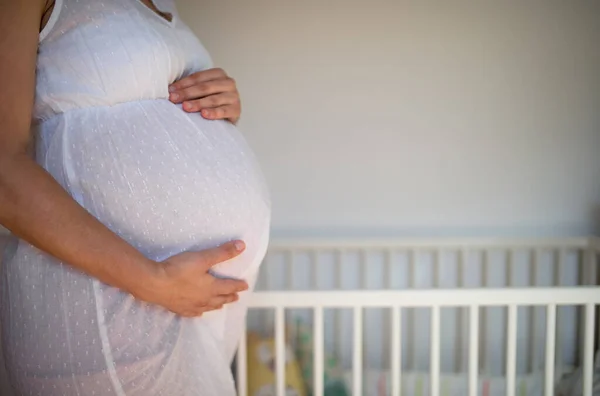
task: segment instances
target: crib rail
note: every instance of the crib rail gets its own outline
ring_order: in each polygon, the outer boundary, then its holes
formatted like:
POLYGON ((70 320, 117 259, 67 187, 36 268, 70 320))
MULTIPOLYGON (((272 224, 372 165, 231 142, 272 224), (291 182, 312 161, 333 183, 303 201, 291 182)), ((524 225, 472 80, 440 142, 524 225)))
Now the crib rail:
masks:
POLYGON ((559 247, 564 248, 586 248, 591 246, 600 249, 600 237, 535 238, 484 237, 457 238, 436 237, 438 238, 277 238, 271 241, 269 248, 271 251, 284 250, 334 250, 363 249, 367 250, 374 249, 419 249, 439 250, 448 249, 484 249, 488 250, 502 248, 510 249, 529 248, 542 249, 546 248, 551 249, 559 247))
MULTIPOLYGON (((544 384, 546 396, 554 395, 556 362, 561 360, 561 349, 556 347, 561 337, 561 307, 580 307, 580 358, 583 369, 583 396, 592 396, 593 366, 595 337, 600 326, 597 308, 600 304, 600 290, 598 286, 598 260, 600 245, 598 239, 570 238, 566 239, 467 239, 377 240, 276 240, 271 244, 270 251, 284 254, 291 263, 300 251, 312 256, 307 270, 311 271, 312 283, 319 284, 317 265, 321 252, 333 252, 338 275, 344 268, 343 255, 350 250, 359 254, 360 287, 356 290, 341 290, 339 282, 330 290, 295 290, 289 269, 282 288, 278 290, 269 283, 269 267, 265 271, 261 291, 254 294, 251 301, 251 309, 273 312, 275 318, 270 322, 274 329, 276 350, 276 396, 285 396, 285 318, 289 309, 312 309, 314 349, 314 396, 323 396, 324 320, 324 309, 350 309, 352 313, 353 340, 352 361, 352 395, 363 395, 363 372, 364 310, 375 308, 388 310, 390 320, 389 327, 381 333, 390 347, 391 395, 398 396, 402 387, 402 352, 403 338, 409 336, 402 333, 403 321, 415 319, 403 314, 402 308, 428 309, 430 325, 430 395, 440 395, 440 350, 441 312, 443 308, 462 308, 466 310, 466 320, 469 333, 467 346, 456 346, 467 351, 468 396, 476 396, 481 357, 484 352, 480 339, 487 308, 500 307, 506 310, 505 367, 507 396, 514 396, 516 392, 517 342, 518 309, 524 307, 537 307, 545 312, 545 327, 532 322, 530 329, 532 337, 545 334, 544 384), (409 274, 414 277, 417 252, 430 252, 433 258, 432 280, 428 289, 415 289, 413 280, 404 290, 393 290, 391 283, 391 255, 398 251, 405 252, 409 258, 409 274), (482 252, 482 283, 476 287, 467 288, 460 275, 456 287, 451 289, 440 288, 440 256, 445 251, 457 252, 457 268, 464 272, 465 256, 472 251, 482 252), (521 250, 531 253, 531 274, 535 274, 541 252, 549 251, 557 254, 551 284, 543 287, 516 286, 511 283, 515 252, 521 250), (381 252, 385 258, 381 290, 364 290, 367 272, 366 259, 368 252, 381 252), (507 284, 502 287, 492 287, 485 281, 490 264, 490 255, 494 250, 506 253, 507 284), (561 279, 561 269, 567 265, 566 253, 573 250, 581 252, 580 269, 576 285, 563 286, 561 279)), ((246 337, 241 340, 238 355, 237 373, 239 396, 247 396, 246 337)), ((530 283, 535 283, 535 275, 531 275, 530 283)))
MULTIPOLYGON (((439 395, 439 373, 440 307, 469 307, 469 327, 473 333, 470 337, 469 356, 469 396, 476 396, 478 345, 477 339, 478 317, 480 307, 503 306, 508 308, 507 367, 507 396, 515 396, 517 306, 544 305, 547 313, 545 379, 546 395, 553 395, 556 310, 559 305, 583 306, 585 310, 584 343, 585 355, 583 359, 584 376, 583 385, 584 396, 592 396, 595 308, 600 302, 600 289, 594 287, 576 288, 522 289, 424 290, 411 291, 301 292, 265 292, 255 294, 252 303, 253 308, 269 308, 275 311, 275 324, 277 396, 285 396, 284 330, 285 309, 294 308, 314 308, 315 361, 314 386, 316 396, 323 396, 322 367, 324 356, 323 333, 323 308, 352 308, 354 313, 353 395, 362 395, 362 364, 361 360, 362 330, 362 310, 369 307, 388 308, 393 312, 392 348, 395 352, 393 356, 392 395, 400 395, 401 380, 399 351, 401 338, 400 329, 400 307, 427 307, 431 309, 432 328, 431 335, 431 368, 430 387, 432 395, 439 395)), ((246 367, 240 364, 238 373, 239 395, 246 396, 246 367)), ((239 359, 243 362, 246 358, 245 339, 241 341, 239 359)))
POLYGON ((550 305, 583 305, 589 303, 600 303, 600 288, 590 287, 488 289, 469 289, 447 290, 440 289, 391 291, 386 290, 376 291, 323 291, 257 292, 252 297, 251 308, 289 309, 296 308, 312 308, 316 307, 327 308, 378 308, 401 307, 405 308, 462 307, 480 306, 491 307, 550 305))

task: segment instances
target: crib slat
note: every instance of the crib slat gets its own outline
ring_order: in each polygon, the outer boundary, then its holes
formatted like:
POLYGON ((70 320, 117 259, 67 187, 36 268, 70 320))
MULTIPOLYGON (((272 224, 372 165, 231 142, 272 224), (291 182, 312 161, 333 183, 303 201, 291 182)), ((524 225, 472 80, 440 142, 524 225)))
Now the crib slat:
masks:
MULTIPOLYGON (((384 252, 384 277, 383 281, 384 287, 388 290, 392 290, 392 250, 386 249, 384 252)), ((392 325, 390 321, 394 319, 384 312, 382 315, 383 317, 382 335, 382 339, 390 339, 390 333, 392 325)), ((391 362, 392 358, 385 350, 382 349, 381 358, 382 367, 385 367, 387 361, 388 355, 391 362)))
POLYGON ((506 358, 506 377, 507 379, 506 396, 515 396, 516 376, 516 346, 517 324, 517 305, 508 305, 508 326, 506 358))
POLYGON ((468 362, 469 372, 469 396, 478 396, 478 383, 479 353, 478 347, 479 345, 479 307, 474 305, 469 307, 469 339, 470 343, 469 348, 469 358, 468 362))
MULTIPOLYGON (((540 343, 538 342, 541 332, 539 328, 537 317, 538 311, 538 307, 533 306, 526 308, 529 325, 529 330, 528 339, 530 340, 529 344, 528 359, 529 359, 528 366, 529 372, 536 372, 540 367, 538 356, 538 352, 540 343)), ((533 287, 537 286, 537 274, 539 266, 539 254, 535 249, 532 253, 532 259, 529 264, 529 287, 533 287)))
MULTIPOLYGON (((407 310, 407 346, 408 344, 407 353, 407 365, 409 370, 414 371, 416 367, 416 331, 417 323, 415 309, 412 308, 407 310)), ((412 248, 408 253, 408 288, 413 291, 416 287, 416 273, 417 251, 412 248)))
MULTIPOLYGON (((259 275, 257 287, 258 290, 270 290, 270 273, 269 275, 271 264, 271 254, 267 253, 263 261, 259 275)), ((258 319, 260 323, 268 324, 272 329, 273 323, 273 319, 272 312, 264 309, 258 312, 258 319)))
MULTIPOLYGON (((591 270, 591 248, 580 250, 581 257, 581 261, 578 266, 578 273, 577 286, 587 286, 595 284, 595 279, 590 278, 591 270)), ((585 337, 586 321, 585 306, 581 306, 579 307, 574 307, 577 313, 577 319, 579 322, 577 327, 579 340, 577 354, 581 362, 585 359, 585 337)))
POLYGON ((439 375, 440 377, 440 309, 437 305, 431 308, 431 374, 431 382, 430 387, 432 396, 439 396, 440 384, 439 375))
MULTIPOLYGON (((454 366, 456 372, 465 372, 464 363, 465 361, 463 351, 464 347, 463 342, 464 344, 465 315, 465 309, 459 307, 455 309, 456 315, 456 334, 454 342, 456 346, 454 350, 455 355, 454 366)), ((457 288, 463 288, 465 283, 465 270, 466 254, 465 249, 461 249, 458 251, 457 272, 457 288)))
POLYGON ((285 363, 286 359, 285 340, 285 311, 283 307, 277 307, 275 311, 275 324, 276 322, 275 331, 276 355, 276 392, 277 396, 285 396, 285 363))
MULTIPOLYGON (((290 249, 287 253, 287 260, 285 255, 284 258, 284 268, 286 277, 285 282, 286 282, 286 286, 285 290, 294 290, 295 286, 295 281, 296 277, 294 273, 296 266, 296 260, 297 256, 294 250, 290 249)), ((291 317, 291 312, 286 311, 285 319, 286 323, 291 317)))
POLYGON ((545 396, 554 396, 554 381, 555 353, 556 331, 556 305, 552 304, 547 306, 546 315, 546 329, 545 374, 545 396))
POLYGON ((363 369, 362 354, 363 341, 362 330, 362 307, 354 307, 353 334, 354 332, 353 349, 353 396, 362 396, 362 367, 363 369))
POLYGON ((313 364, 314 370, 313 374, 314 386, 313 396, 323 396, 324 388, 324 337, 323 314, 323 308, 319 306, 314 308, 314 360, 313 364))
MULTIPOLYGON (((489 315, 489 307, 480 307, 480 331, 479 344, 481 359, 480 364, 484 372, 488 373, 491 372, 491 368, 489 356, 489 347, 487 343, 488 339, 488 327, 490 315, 489 315)), ((489 253, 487 250, 483 250, 482 255, 481 270, 481 287, 485 289, 489 287, 488 281, 489 265, 489 253)))
MULTIPOLYGON (((593 269, 592 273, 593 275, 593 279, 597 285, 600 284, 600 273, 599 275, 600 267, 600 238, 597 243, 596 249, 593 255, 593 259, 592 263, 593 269)), ((597 307, 596 328, 596 345, 600 346, 600 309, 597 307)))
POLYGON ((583 396, 592 396, 593 384, 593 368, 594 360, 593 362, 594 348, 594 327, 595 305, 591 303, 585 305, 585 323, 584 346, 583 376, 583 396))
POLYGON ((401 390, 401 358, 402 352, 401 348, 402 346, 401 342, 402 338, 401 331, 401 311, 399 307, 392 307, 392 351, 391 370, 392 374, 391 381, 392 396, 400 396, 401 390))
MULTIPOLYGON (((555 346, 555 368, 559 368, 561 371, 564 364, 563 354, 564 326, 564 310, 558 307, 557 312, 557 325, 555 339, 556 337, 555 346)), ((559 287, 561 286, 561 281, 564 266, 565 268, 566 253, 563 249, 559 249, 557 253, 558 255, 558 261, 555 265, 554 272, 554 286, 559 287)))
MULTIPOLYGON (((588 264, 588 268, 589 270, 588 275, 589 285, 591 286, 600 285, 599 268, 600 263, 598 259, 600 252, 600 245, 594 246, 592 241, 592 245, 589 249, 590 253, 588 264)), ((600 311, 597 306, 596 311, 596 345, 600 348, 600 311)))
MULTIPOLYGON (((335 349, 336 356, 343 356, 343 340, 341 336, 343 330, 342 321, 342 312, 340 309, 336 309, 335 312, 334 333, 336 336, 334 341, 335 349)), ((344 254, 342 250, 335 250, 335 286, 336 290, 342 290, 342 269, 344 254)))
POLYGON ((244 327, 238 348, 236 363, 237 382, 238 396, 247 396, 247 334, 246 327, 244 324, 244 327))

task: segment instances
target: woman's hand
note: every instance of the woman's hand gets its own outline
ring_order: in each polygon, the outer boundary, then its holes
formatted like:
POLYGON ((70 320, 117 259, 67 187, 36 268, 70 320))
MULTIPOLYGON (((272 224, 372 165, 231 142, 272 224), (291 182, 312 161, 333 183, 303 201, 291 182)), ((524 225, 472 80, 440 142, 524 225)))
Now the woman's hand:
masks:
POLYGON ((236 241, 227 243, 218 247, 197 252, 185 252, 171 257, 158 265, 158 272, 154 278, 158 281, 144 295, 138 296, 144 300, 159 305, 181 316, 188 317, 194 317, 199 316, 208 311, 220 309, 224 305, 238 300, 238 293, 248 289, 248 285, 244 280, 220 279, 210 274, 209 270, 215 265, 233 258, 242 253, 246 247, 242 241, 236 241))
POLYGON ((200 112, 204 118, 211 120, 224 119, 236 124, 240 118, 241 108, 239 93, 237 89, 236 82, 221 69, 216 68, 195 73, 181 79, 170 85, 169 89, 170 95, 169 99, 174 103, 182 103, 183 109, 189 112, 200 112))

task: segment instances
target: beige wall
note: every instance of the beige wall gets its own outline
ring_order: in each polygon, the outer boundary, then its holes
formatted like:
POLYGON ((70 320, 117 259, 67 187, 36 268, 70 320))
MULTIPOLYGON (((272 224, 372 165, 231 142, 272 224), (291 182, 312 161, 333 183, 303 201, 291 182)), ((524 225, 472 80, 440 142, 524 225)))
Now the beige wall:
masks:
POLYGON ((237 78, 244 100, 243 128, 261 160, 274 195, 274 230, 320 229, 335 233, 356 229, 467 233, 474 232, 577 233, 591 230, 600 197, 600 1, 506 0, 422 0, 404 1, 307 0, 301 2, 270 0, 179 0, 180 11, 220 65, 237 78))

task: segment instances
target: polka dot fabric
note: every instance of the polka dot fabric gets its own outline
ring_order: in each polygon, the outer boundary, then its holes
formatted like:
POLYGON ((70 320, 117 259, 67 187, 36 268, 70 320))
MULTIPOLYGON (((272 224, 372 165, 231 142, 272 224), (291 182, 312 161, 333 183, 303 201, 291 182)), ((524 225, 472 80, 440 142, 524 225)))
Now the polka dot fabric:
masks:
MULTIPOLYGON (((174 15, 169 22, 137 0, 58 0, 51 18, 40 38, 34 118, 37 141, 37 161, 89 212, 148 257, 159 261, 183 251, 205 249, 236 238, 245 240, 248 248, 240 257, 215 267, 216 275, 246 279, 253 286, 269 240, 270 198, 255 157, 237 128, 226 122, 205 120, 198 114, 190 114, 168 101, 168 84, 186 75, 211 67, 210 57, 191 31, 180 21, 171 0, 154 1, 160 10, 174 15)), ((2 335, 9 374, 17 395, 140 396, 226 396, 235 394, 230 366, 245 318, 248 295, 243 293, 239 302, 195 319, 183 319, 156 306, 142 303, 124 292, 100 283, 15 237, 5 254, 2 278, 2 335)))

